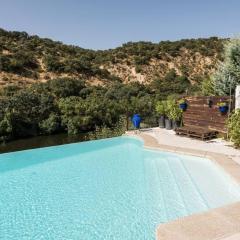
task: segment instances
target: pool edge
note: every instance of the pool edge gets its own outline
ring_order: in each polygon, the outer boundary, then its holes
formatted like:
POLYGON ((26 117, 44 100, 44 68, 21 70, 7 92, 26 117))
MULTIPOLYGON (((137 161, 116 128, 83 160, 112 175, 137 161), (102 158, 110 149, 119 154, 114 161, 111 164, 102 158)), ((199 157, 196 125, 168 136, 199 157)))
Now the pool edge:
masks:
MULTIPOLYGON (((210 210, 203 213, 192 215, 162 224, 157 227, 156 236, 156 240, 217 240, 223 240, 233 236, 232 240, 236 239, 240 239, 240 201, 220 208, 210 210)), ((219 166, 236 182, 240 185, 240 165, 235 162, 230 156, 211 152, 185 148, 166 145, 159 144, 155 138, 147 134, 140 132, 137 134, 133 132, 127 132, 126 136, 134 136, 144 141, 144 148, 159 150, 170 152, 207 158, 215 163, 219 166)))

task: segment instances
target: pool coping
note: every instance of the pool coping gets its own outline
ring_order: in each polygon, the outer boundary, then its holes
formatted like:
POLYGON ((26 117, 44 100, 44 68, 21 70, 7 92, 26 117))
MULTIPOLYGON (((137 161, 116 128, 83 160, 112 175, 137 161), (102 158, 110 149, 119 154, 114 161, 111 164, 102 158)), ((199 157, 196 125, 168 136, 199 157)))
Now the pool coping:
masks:
MULTIPOLYGON (((156 240, 229 240, 240 240, 240 201, 235 203, 207 211, 199 214, 195 214, 162 224, 157 227, 156 236, 156 240)), ((132 131, 125 134, 128 136, 134 136, 144 140, 144 147, 150 149, 154 149, 183 154, 203 157, 212 160, 218 165, 231 177, 240 185, 240 165, 237 163, 228 155, 192 149, 179 147, 160 144, 158 143, 157 139, 143 132, 139 132, 137 133, 132 131)))

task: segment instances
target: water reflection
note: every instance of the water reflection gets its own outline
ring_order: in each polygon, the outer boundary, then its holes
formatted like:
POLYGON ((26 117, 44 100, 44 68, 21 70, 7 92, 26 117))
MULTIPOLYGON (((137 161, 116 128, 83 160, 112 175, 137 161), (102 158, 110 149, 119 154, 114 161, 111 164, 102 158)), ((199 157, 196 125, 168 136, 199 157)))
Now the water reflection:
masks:
POLYGON ((39 136, 31 138, 17 140, 9 142, 4 144, 0 144, 0 153, 3 153, 17 151, 42 147, 44 147, 58 145, 83 141, 87 140, 87 134, 72 135, 70 136, 65 133, 55 135, 47 136, 39 136))

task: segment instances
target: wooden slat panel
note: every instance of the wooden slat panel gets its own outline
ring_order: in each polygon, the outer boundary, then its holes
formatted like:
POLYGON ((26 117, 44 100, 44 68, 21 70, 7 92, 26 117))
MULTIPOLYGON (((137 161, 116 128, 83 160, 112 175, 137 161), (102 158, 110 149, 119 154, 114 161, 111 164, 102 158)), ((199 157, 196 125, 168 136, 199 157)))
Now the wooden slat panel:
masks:
POLYGON ((221 101, 228 101, 231 99, 227 96, 222 96, 224 97, 211 97, 212 104, 211 109, 207 104, 209 97, 188 97, 186 98, 188 105, 188 109, 184 112, 183 117, 183 121, 184 125, 189 126, 196 126, 203 127, 218 131, 219 132, 226 133, 227 129, 226 128, 227 114, 223 115, 219 112, 218 108, 217 103, 221 101))
POLYGON ((193 120, 201 122, 208 123, 220 124, 222 125, 226 123, 226 119, 224 117, 223 119, 219 118, 220 119, 212 117, 209 116, 209 119, 207 120, 202 116, 199 115, 195 115, 194 118, 188 115, 184 115, 184 120, 187 121, 193 121, 193 120))

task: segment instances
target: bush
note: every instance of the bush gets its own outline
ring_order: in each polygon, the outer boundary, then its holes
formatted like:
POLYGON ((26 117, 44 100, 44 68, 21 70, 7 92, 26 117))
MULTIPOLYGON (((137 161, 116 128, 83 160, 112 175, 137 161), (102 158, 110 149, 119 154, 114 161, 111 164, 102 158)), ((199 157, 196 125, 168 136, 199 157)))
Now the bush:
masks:
POLYGON ((166 103, 166 114, 168 118, 172 120, 177 121, 181 120, 182 116, 182 111, 179 107, 179 105, 176 100, 167 100, 166 103))
POLYGON ((216 94, 215 91, 214 83, 212 78, 206 78, 202 81, 201 86, 201 92, 203 96, 214 96, 216 94))
POLYGON ((60 120, 58 115, 54 113, 51 113, 48 118, 43 120, 43 121, 39 123, 40 132, 44 134, 51 134, 56 132, 59 131, 60 127, 60 120))
POLYGON ((142 67, 140 65, 136 65, 135 68, 136 73, 140 73, 142 71, 142 67))
POLYGON ((147 56, 136 56, 134 59, 135 65, 144 65, 149 63, 150 58, 147 56))
POLYGON ((124 134, 126 129, 125 128, 126 123, 123 117, 121 117, 119 121, 114 128, 109 128, 105 126, 101 127, 96 127, 95 131, 91 133, 88 134, 88 139, 92 140, 99 139, 114 137, 120 136, 124 134))
POLYGON ((78 96, 80 91, 84 88, 85 88, 85 82, 82 80, 67 78, 59 78, 57 79, 51 80, 47 82, 48 87, 51 93, 55 95, 58 98, 66 97, 71 96, 78 96))
POLYGON ((166 106, 165 101, 158 101, 156 104, 155 111, 156 109, 157 114, 159 114, 161 116, 165 115, 166 111, 166 106))
POLYGON ((234 143, 236 147, 240 147, 240 109, 239 109, 235 111, 230 117, 227 124, 229 133, 230 140, 234 143))
POLYGON ((2 120, 1 122, 0 120, 0 138, 3 140, 9 136, 10 134, 11 136, 12 131, 11 116, 11 114, 7 113, 2 120))
POLYGON ((8 135, 14 138, 30 136, 34 136, 39 134, 39 122, 43 121, 49 117, 50 113, 54 112, 55 110, 54 100, 52 96, 46 93, 44 94, 40 94, 31 90, 32 89, 28 89, 19 91, 6 99, 0 106, 0 113, 1 129, 0 135, 8 135), (8 99, 7 104, 5 103, 8 99))

